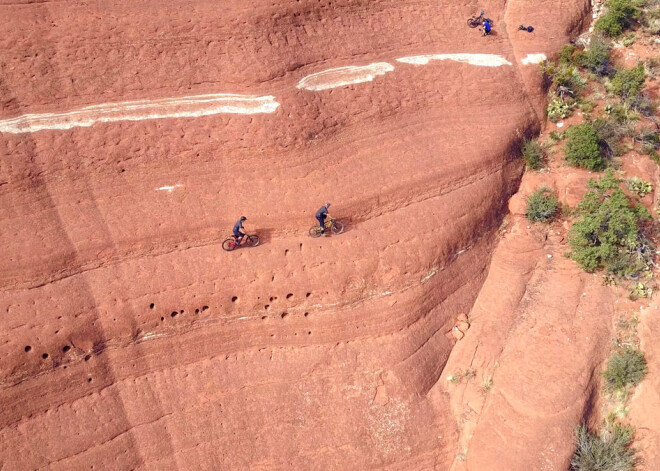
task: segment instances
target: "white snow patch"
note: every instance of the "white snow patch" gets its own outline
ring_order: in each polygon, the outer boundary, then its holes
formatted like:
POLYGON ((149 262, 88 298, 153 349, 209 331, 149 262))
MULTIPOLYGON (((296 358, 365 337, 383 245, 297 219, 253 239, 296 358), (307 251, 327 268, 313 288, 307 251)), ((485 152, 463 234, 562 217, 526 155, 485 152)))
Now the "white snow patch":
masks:
POLYGON ((539 64, 547 59, 546 55, 542 53, 531 53, 521 60, 522 65, 523 64, 539 64))
POLYGON ((376 77, 395 70, 391 64, 384 62, 379 62, 363 66, 349 66, 330 69, 309 75, 300 80, 296 88, 303 89, 314 91, 319 91, 349 85, 372 81, 376 77))
POLYGON ((448 60, 460 62, 478 66, 496 67, 506 65, 513 65, 502 56, 493 54, 451 53, 453 54, 436 54, 413 56, 404 57, 396 59, 399 62, 417 65, 426 65, 432 60, 448 60))
POLYGON ((208 94, 206 95, 189 96, 148 100, 150 99, 92 105, 70 111, 58 113, 28 114, 0 121, 0 133, 24 133, 45 130, 66 130, 76 127, 88 127, 100 122, 135 121, 152 119, 173 118, 193 118, 223 113, 244 114, 273 113, 279 105, 272 96, 261 96, 226 94, 208 94))
POLYGON ((169 193, 170 193, 175 189, 184 185, 180 184, 175 184, 177 185, 169 186, 165 186, 157 188, 155 191, 166 191, 169 193))

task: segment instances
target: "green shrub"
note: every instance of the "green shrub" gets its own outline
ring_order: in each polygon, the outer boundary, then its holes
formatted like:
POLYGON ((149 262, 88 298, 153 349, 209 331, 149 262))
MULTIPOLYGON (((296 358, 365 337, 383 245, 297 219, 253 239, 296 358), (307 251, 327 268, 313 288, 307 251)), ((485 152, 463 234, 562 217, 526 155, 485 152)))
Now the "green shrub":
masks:
POLYGON ((627 347, 622 350, 614 353, 610 358, 606 369, 603 374, 607 391, 613 392, 625 390, 629 386, 635 386, 640 383, 646 374, 647 370, 647 365, 642 352, 633 348, 627 347))
POLYGON ((641 11, 640 7, 644 5, 644 0, 609 0, 605 3, 606 13, 599 18, 594 27, 596 31, 598 31, 611 37, 617 37, 625 30, 631 27, 635 21, 641 17, 641 11))
POLYGON ((649 128, 643 128, 634 136, 634 140, 641 143, 641 152, 648 155, 660 148, 660 136, 657 131, 649 128))
POLYGON ((626 100, 634 98, 638 96, 644 87, 645 77, 645 73, 644 66, 641 64, 636 67, 631 69, 619 69, 611 81, 611 88, 613 92, 619 95, 626 100))
POLYGON ((554 97, 550 102, 546 110, 549 120, 556 123, 559 119, 564 119, 568 117, 572 114, 571 106, 562 102, 558 97, 554 97))
POLYGON ((602 149, 609 155, 621 155, 623 148, 619 143, 622 137, 627 136, 632 136, 634 133, 634 126, 629 121, 620 122, 615 119, 609 118, 599 117, 591 123, 593 128, 597 135, 602 149))
POLYGON ((652 184, 638 177, 633 177, 633 178, 626 180, 626 184, 629 190, 637 194, 638 196, 642 197, 652 191, 652 184))
POLYGON ((581 100, 578 105, 580 109, 582 112, 587 114, 591 113, 596 106, 596 105, 593 101, 589 100, 581 100))
POLYGON ((564 133, 555 131, 551 131, 549 134, 549 139, 553 141, 555 143, 560 141, 564 139, 565 136, 564 133))
POLYGON ((538 222, 548 222, 557 213, 558 205, 558 201, 551 189, 547 187, 541 187, 527 198, 527 203, 526 216, 528 220, 538 222))
POLYGON ((568 241, 571 247, 570 257, 585 271, 592 272, 603 267, 607 272, 617 276, 632 278, 649 269, 653 262, 654 247, 646 235, 646 222, 651 219, 650 213, 641 205, 632 206, 631 202, 619 186, 620 182, 610 168, 598 182, 592 179, 587 183, 590 189, 576 208, 579 218, 572 226, 569 232, 568 241))
POLYGON ((628 47, 632 46, 635 42, 636 38, 635 34, 628 34, 623 38, 622 43, 624 47, 628 47))
POLYGON ((583 425, 577 428, 576 432, 577 444, 570 466, 571 471, 633 471, 637 463, 636 450, 630 447, 634 431, 632 427, 620 424, 615 424, 610 428, 606 429, 601 432, 600 436, 590 433, 587 427, 583 425))
POLYGON ((589 48, 579 55, 579 59, 580 65, 600 76, 609 75, 612 69, 611 64, 611 43, 600 35, 594 35, 590 43, 589 48))
POLYGON ((631 121, 636 121, 640 119, 640 114, 632 105, 627 102, 612 105, 610 104, 606 105, 604 109, 605 113, 609 115, 618 123, 623 124, 627 123, 631 121))
POLYGON ((576 65, 576 54, 577 48, 573 45, 569 45, 562 46, 558 59, 560 64, 576 65))
POLYGON ((522 147, 522 155, 528 169, 537 170, 544 166, 545 160, 543 150, 541 146, 537 140, 525 140, 522 147))
POLYGON ((565 155, 567 162, 571 165, 592 170, 601 170, 606 166, 601 154, 599 139, 593 127, 590 123, 584 123, 569 128, 566 132, 567 137, 565 155))

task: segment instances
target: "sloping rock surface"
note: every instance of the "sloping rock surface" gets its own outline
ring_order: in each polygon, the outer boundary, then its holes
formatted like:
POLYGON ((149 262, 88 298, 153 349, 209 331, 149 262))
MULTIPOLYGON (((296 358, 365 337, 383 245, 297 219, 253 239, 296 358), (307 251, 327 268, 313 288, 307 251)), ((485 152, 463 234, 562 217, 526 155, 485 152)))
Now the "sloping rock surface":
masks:
POLYGON ((459 313, 469 311, 486 276, 497 229, 522 172, 515 142, 540 125, 543 98, 536 66, 521 61, 529 54, 553 54, 582 23, 588 1, 486 1, 487 15, 495 19, 495 35, 484 39, 464 22, 481 7, 474 2, 288 1, 44 2, 0 2, 0 240, 3 250, 0 266, 0 466, 4 469, 450 469, 460 442, 449 397, 428 395, 439 379, 455 339, 449 334, 459 313), (331 213, 346 223, 345 234, 316 240, 306 236, 317 207, 331 200, 331 213), (247 216, 246 229, 261 236, 262 245, 226 253, 219 246, 241 214, 247 216), (418 57, 444 54, 482 54, 499 65, 475 65, 471 59, 418 57), (517 31, 518 24, 542 22, 532 35, 517 31))

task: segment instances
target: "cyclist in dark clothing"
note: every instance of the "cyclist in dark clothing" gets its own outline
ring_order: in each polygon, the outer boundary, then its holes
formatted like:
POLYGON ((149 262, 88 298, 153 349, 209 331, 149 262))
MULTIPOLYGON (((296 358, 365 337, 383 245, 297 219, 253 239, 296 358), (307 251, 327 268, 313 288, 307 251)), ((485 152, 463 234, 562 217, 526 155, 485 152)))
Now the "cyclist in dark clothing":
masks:
POLYGON ((322 206, 316 213, 316 218, 318 221, 321 228, 321 234, 325 236, 325 220, 328 216, 329 218, 328 209, 330 205, 330 204, 329 202, 322 206))
POLYGON ((246 217, 242 216, 236 223, 233 228, 233 233, 237 246, 241 243, 243 237, 246 235, 244 231, 243 223, 246 219, 246 217))

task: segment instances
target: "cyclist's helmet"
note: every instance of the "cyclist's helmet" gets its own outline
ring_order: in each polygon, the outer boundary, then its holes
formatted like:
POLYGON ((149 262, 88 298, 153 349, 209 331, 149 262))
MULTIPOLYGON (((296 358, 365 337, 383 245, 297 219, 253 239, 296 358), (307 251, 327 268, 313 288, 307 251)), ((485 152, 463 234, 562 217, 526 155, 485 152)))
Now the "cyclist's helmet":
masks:
POLYGON ((325 205, 326 207, 327 209, 331 204, 328 202, 327 201, 325 205))
POLYGON ((241 216, 241 221, 245 221, 247 218, 245 216, 241 216))

